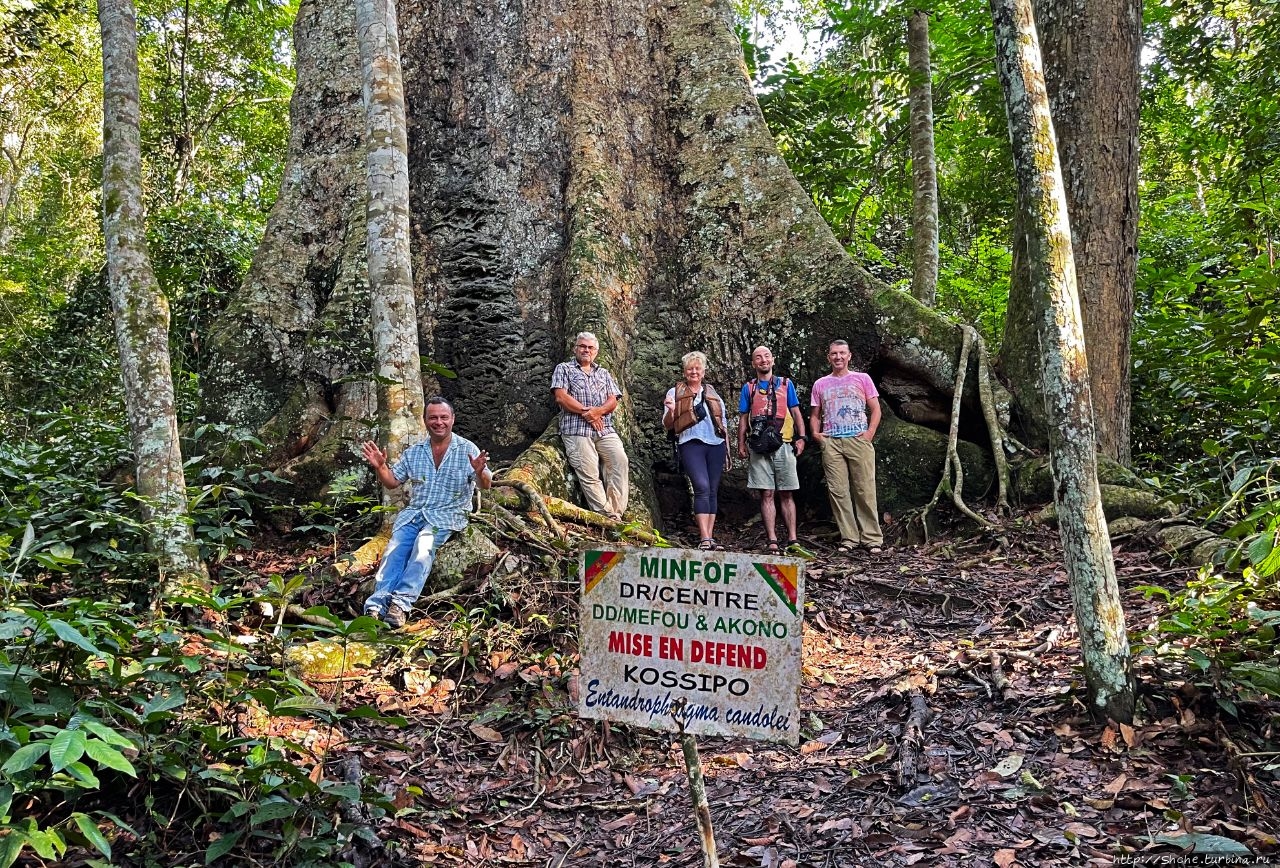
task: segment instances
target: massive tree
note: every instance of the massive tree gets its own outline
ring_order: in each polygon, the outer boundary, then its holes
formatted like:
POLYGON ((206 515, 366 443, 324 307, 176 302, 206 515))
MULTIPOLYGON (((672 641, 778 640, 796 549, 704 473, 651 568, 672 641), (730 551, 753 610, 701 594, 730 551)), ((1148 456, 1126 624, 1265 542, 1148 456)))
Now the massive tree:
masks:
MULTIPOLYGON (((552 438, 538 440, 553 420, 549 375, 579 329, 600 335, 603 359, 625 388, 621 428, 631 446, 638 490, 664 445, 658 423, 661 394, 678 375, 678 357, 693 347, 709 354, 711 380, 729 386, 747 376, 750 349, 771 344, 785 372, 805 384, 822 372, 825 346, 842 337, 876 378, 892 412, 882 431, 882 480, 889 509, 927 500, 942 466, 945 436, 899 420, 946 425, 961 331, 902 292, 888 290, 849 258, 778 154, 750 86, 725 4, 623 0, 596 3, 406 0, 399 9, 408 121, 414 282, 423 355, 458 375, 432 383, 458 406, 460 430, 483 441, 498 457, 516 458, 548 489, 564 484, 552 438)), ((262 246, 244 285, 211 337, 214 362, 203 383, 211 412, 263 432, 277 459, 303 485, 324 480, 375 405, 364 271, 365 180, 363 171, 361 85, 350 3, 303 0, 295 28, 298 64, 289 168, 262 246)))
MULTIPOLYGON (((1139 63, 1142 34, 1141 0, 1034 0, 1034 16, 1039 31, 1052 114, 1060 146, 1096 415, 1099 452, 1126 465, 1130 459, 1130 341, 1134 308, 1133 293, 1137 267, 1139 63)), ((1036 341, 1030 286, 1025 266, 1025 224, 1015 224, 1015 264, 1001 358, 1003 370, 1018 397, 1017 414, 1032 441, 1043 442, 1046 436, 1046 411, 1034 388, 1040 377, 1040 349, 1036 341)))
POLYGON ((139 92, 135 11, 131 0, 98 0, 104 74, 103 171, 103 228, 106 244, 108 286, 117 337, 131 439, 136 461, 136 483, 148 529, 150 550, 156 555, 167 584, 172 587, 205 578, 187 513, 186 487, 179 441, 169 351, 169 308, 152 268, 146 244, 142 189, 139 92))

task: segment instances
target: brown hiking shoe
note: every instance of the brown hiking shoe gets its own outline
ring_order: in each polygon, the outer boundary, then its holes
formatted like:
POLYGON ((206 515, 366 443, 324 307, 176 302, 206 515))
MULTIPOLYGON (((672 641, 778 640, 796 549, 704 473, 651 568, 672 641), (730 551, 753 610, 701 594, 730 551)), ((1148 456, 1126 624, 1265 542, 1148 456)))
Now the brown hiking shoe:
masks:
POLYGON ((385 623, 390 627, 394 629, 398 629, 403 627, 407 620, 408 612, 396 604, 392 603, 389 607, 385 616, 385 623))

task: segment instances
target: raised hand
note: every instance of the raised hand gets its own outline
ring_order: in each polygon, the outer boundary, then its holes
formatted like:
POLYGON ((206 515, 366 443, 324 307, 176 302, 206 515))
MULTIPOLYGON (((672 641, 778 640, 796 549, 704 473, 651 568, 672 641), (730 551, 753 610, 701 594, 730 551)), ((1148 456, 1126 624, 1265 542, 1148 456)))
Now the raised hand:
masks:
POLYGON ((482 476, 487 468, 487 462, 490 454, 487 451, 483 450, 476 456, 468 459, 474 471, 477 476, 482 476))
POLYGON ((362 445, 362 452, 366 461, 376 470, 386 466, 387 462, 386 454, 372 441, 365 441, 362 445))

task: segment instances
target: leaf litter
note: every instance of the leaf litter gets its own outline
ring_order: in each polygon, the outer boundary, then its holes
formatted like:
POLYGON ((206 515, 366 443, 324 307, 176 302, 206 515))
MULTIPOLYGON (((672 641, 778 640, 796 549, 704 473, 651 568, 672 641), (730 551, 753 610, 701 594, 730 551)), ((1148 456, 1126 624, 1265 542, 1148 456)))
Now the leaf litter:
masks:
MULTIPOLYGON (((1109 866, 1119 854, 1206 851, 1280 854, 1280 765, 1275 762, 1277 703, 1260 701, 1231 719, 1184 673, 1152 657, 1136 658, 1140 715, 1134 725, 1096 724, 1085 714, 1078 643, 1056 534, 1040 527, 1011 524, 977 538, 949 539, 847 559, 817 542, 809 565, 800 698, 804 730, 799 747, 721 738, 702 738, 700 746, 721 865, 763 867, 884 865, 1109 866), (922 697, 929 712, 911 780, 900 780, 913 695, 922 697)), ((453 611, 433 609, 359 678, 343 682, 342 708, 366 704, 407 719, 406 727, 352 718, 329 748, 329 764, 353 754, 399 810, 375 829, 386 845, 381 865, 700 866, 702 861, 680 750, 668 735, 576 718, 575 639, 576 585, 546 567, 546 555, 523 554, 523 578, 551 573, 540 588, 498 588, 483 580, 453 611), (483 624, 459 625, 470 606, 493 609, 494 598, 503 602, 483 624)), ((1194 571, 1169 567, 1161 554, 1128 547, 1115 556, 1131 633, 1158 618, 1160 602, 1131 589, 1160 582, 1173 589, 1194 571)), ((305 605, 358 597, 356 586, 315 590, 305 605)), ((288 556, 263 552, 278 570, 288 556)))

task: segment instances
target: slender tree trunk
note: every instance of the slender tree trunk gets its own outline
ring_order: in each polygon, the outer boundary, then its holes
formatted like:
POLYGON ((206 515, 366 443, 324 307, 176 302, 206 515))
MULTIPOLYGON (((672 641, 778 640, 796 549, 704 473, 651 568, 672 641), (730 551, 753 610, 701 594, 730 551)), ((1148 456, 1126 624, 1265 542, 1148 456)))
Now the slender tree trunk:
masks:
POLYGON ((410 251, 410 206, 407 130, 395 0, 355 0, 355 21, 362 66, 366 130, 367 170, 366 243, 375 359, 379 377, 378 393, 379 417, 387 424, 386 437, 388 456, 393 462, 415 437, 423 435, 424 400, 417 319, 410 251))
POLYGON ((938 198, 931 84, 931 74, 928 12, 916 10, 911 13, 908 24, 908 52, 911 81, 909 102, 913 175, 913 269, 912 294, 924 304, 931 307, 935 305, 939 269, 938 198))
POLYGON ((1043 356, 1043 385, 1061 536, 1080 638, 1091 712, 1098 718, 1132 722, 1134 695, 1129 665, 1129 646, 1099 488, 1088 362, 1076 289, 1073 251, 1065 196, 1030 0, 990 0, 995 26, 998 72, 1005 95, 1021 204, 1026 210, 1026 255, 1038 334, 1043 356))
MULTIPOLYGON (((1138 213, 1137 174, 1141 31, 1141 0, 1034 0, 1035 19, 1040 33, 1049 98, 1058 141, 1078 275, 1084 334, 1089 356, 1098 450, 1123 464, 1130 463, 1131 341, 1138 213)), ((1032 304, 1028 285, 1015 267, 1002 354, 1003 369, 1021 398, 1018 410, 1031 441, 1043 437, 1042 407, 1032 401, 1040 375, 1035 333, 1028 312, 1032 304)))
POLYGON ((128 420, 137 464, 136 487, 141 497, 152 549, 164 574, 165 591, 205 577, 187 514, 186 488, 179 442, 169 351, 169 310, 151 266, 145 238, 145 220, 141 194, 140 117, 135 14, 132 0, 100 0, 98 6, 103 46, 104 88, 104 145, 103 198, 108 282, 120 356, 128 420))

